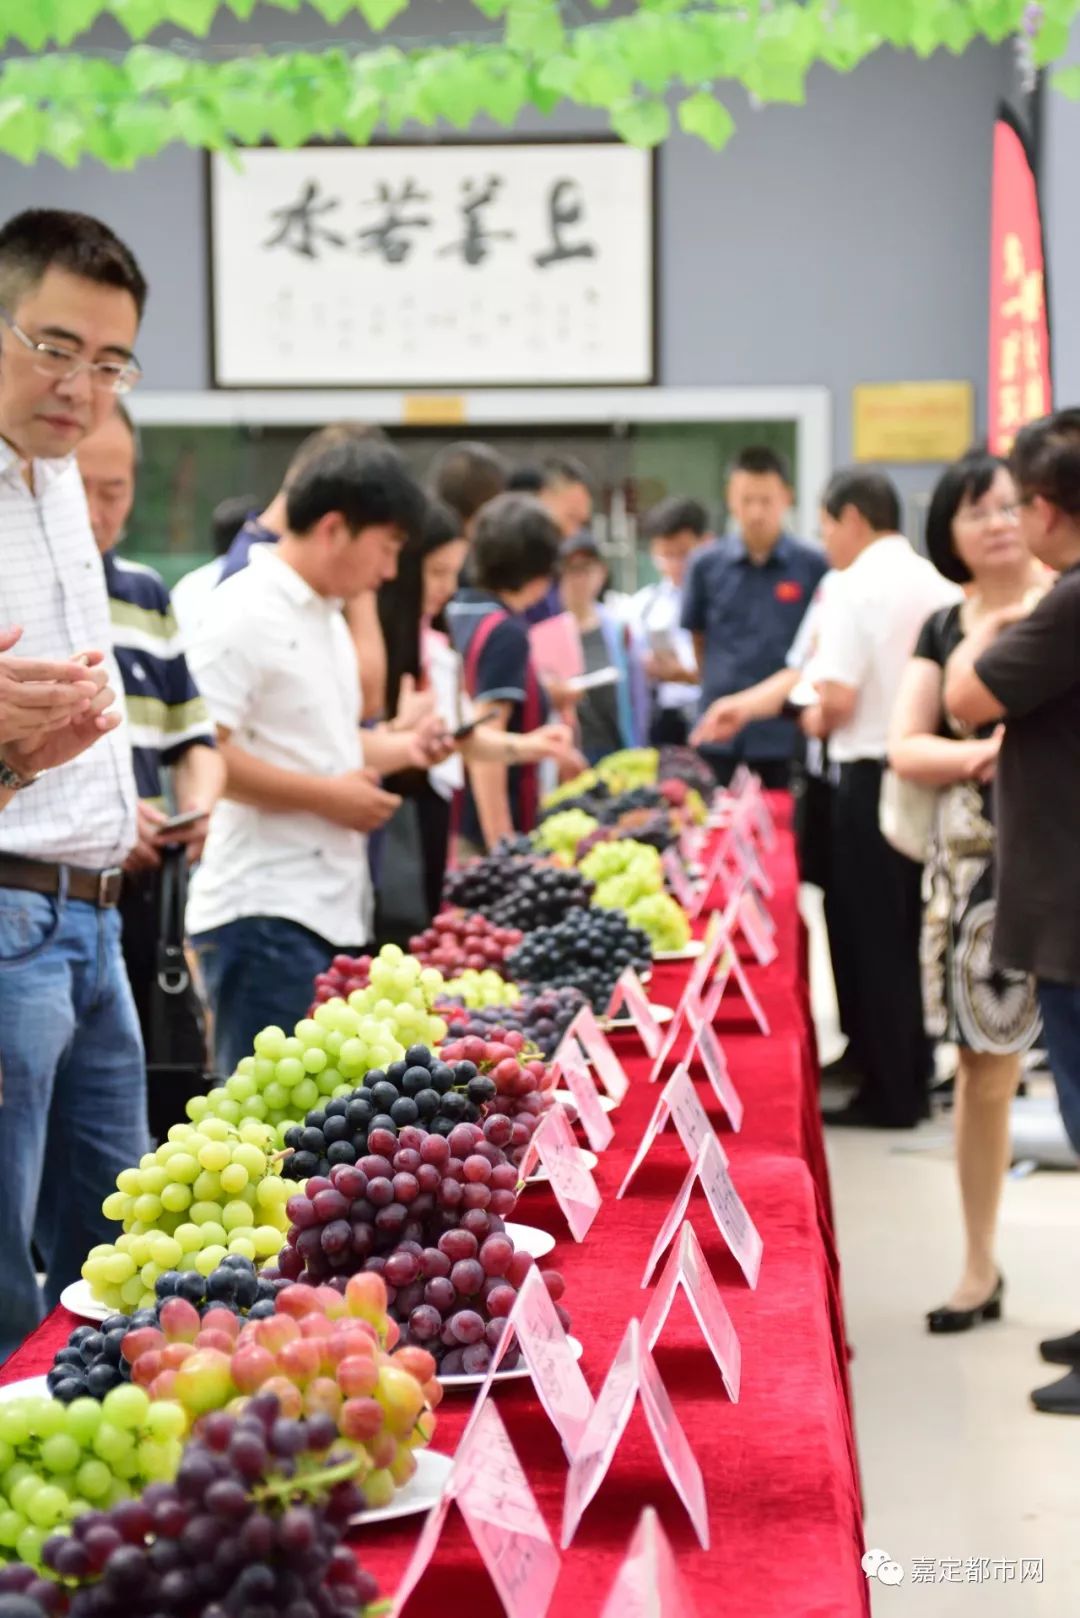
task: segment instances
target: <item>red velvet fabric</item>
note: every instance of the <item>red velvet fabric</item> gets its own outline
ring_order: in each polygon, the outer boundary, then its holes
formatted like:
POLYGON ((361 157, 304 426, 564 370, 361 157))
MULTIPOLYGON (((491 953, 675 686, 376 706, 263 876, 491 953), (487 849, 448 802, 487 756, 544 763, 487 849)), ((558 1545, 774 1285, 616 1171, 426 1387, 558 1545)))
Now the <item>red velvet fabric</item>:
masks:
MULTIPOLYGON (((740 1404, 731 1405, 685 1300, 677 1299, 657 1350, 657 1362, 706 1480, 712 1548, 703 1553, 659 1463, 643 1415, 636 1410, 607 1478, 565 1556, 551 1618, 592 1618, 600 1612, 643 1505, 656 1504, 701 1616, 717 1610, 729 1618, 840 1618, 868 1614, 857 1465, 851 1423, 840 1291, 816 1093, 817 1066, 808 1013, 805 943, 798 916, 794 852, 786 828, 768 864, 777 888, 771 907, 778 925, 779 960, 770 969, 748 968, 774 1030, 768 1040, 756 1032, 739 997, 726 997, 716 1026, 746 1110, 743 1132, 733 1136, 704 1082, 697 1086, 729 1154, 734 1181, 765 1242, 759 1287, 751 1293, 715 1230, 702 1195, 694 1193, 691 1216, 740 1338, 744 1363, 740 1404)), ((659 1140, 625 1200, 614 1197, 659 1092, 646 1083, 648 1065, 634 1036, 620 1033, 615 1042, 633 1083, 615 1118, 616 1136, 596 1172, 604 1204, 585 1244, 573 1243, 548 1187, 529 1188, 519 1206, 518 1219, 550 1229, 559 1239, 552 1263, 565 1274, 573 1331, 586 1345, 582 1368, 596 1392, 632 1314, 643 1314, 649 1294, 639 1287, 649 1248, 687 1168, 682 1148, 670 1127, 659 1140)), ((429 1570, 409 1605, 409 1614, 437 1609, 443 1618, 487 1618, 501 1609, 459 1517, 452 1513, 429 1570)), ((560 1445, 527 1381, 499 1389, 497 1402, 556 1543, 559 1537, 566 1469, 560 1445)), ((357 1534, 356 1551, 390 1593, 409 1559, 420 1522, 412 1519, 357 1534)), ((0 1371, 0 1382, 41 1373, 75 1321, 58 1309, 0 1371)), ((452 1453, 470 1408, 467 1396, 450 1394, 440 1409, 435 1448, 452 1453)), ((656 1002, 675 1004, 687 971, 682 964, 657 967, 649 993, 656 1002)))

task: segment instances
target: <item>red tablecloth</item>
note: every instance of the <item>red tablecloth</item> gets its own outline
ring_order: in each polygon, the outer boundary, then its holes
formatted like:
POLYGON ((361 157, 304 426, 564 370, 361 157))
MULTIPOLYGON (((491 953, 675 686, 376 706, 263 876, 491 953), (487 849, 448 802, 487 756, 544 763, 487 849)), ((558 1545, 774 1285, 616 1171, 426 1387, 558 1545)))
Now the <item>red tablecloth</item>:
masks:
MULTIPOLYGON (((839 1284, 816 1094, 817 1067, 808 1014, 805 941, 797 911, 797 882, 791 838, 784 832, 770 860, 780 957, 770 969, 747 968, 773 1028, 768 1040, 756 1032, 738 995, 725 996, 717 1027, 746 1110, 743 1132, 732 1136, 704 1083, 698 1089, 728 1149, 734 1181, 765 1242, 759 1288, 750 1293, 712 1225, 703 1199, 697 1193, 690 1212, 742 1343, 743 1377, 741 1402, 732 1406, 685 1303, 676 1302, 656 1359, 706 1481, 712 1546, 703 1553, 655 1455, 643 1415, 636 1411, 611 1470, 568 1550, 551 1618, 594 1618, 600 1611, 643 1504, 656 1503, 701 1615, 717 1609, 728 1618, 841 1618, 868 1613, 857 1467, 851 1425, 839 1284)), ((595 1392, 606 1373, 630 1316, 646 1307, 639 1283, 652 1241, 687 1167, 675 1132, 665 1132, 623 1202, 614 1197, 657 1096, 634 1035, 618 1035, 615 1043, 633 1084, 615 1118, 616 1137, 596 1172, 605 1203, 584 1245, 573 1244, 548 1187, 531 1187, 522 1198, 517 1218, 550 1229, 560 1240, 553 1259, 565 1276, 573 1332, 585 1343, 584 1372, 595 1392)), ((500 1388, 497 1402, 555 1540, 559 1536, 566 1469, 560 1445, 527 1381, 500 1388)), ((437 1609, 447 1618, 486 1618, 501 1611, 461 1521, 452 1513, 436 1555, 408 1610, 437 1609)), ((415 1543, 417 1519, 360 1533, 356 1549, 387 1591, 393 1590, 415 1543)), ((44 1371, 75 1320, 58 1309, 0 1371, 4 1382, 44 1371)), ((452 1453, 470 1406, 461 1394, 448 1396, 440 1410, 435 1448, 452 1453)), ((649 994, 657 1002, 675 1003, 687 968, 658 966, 649 994)))

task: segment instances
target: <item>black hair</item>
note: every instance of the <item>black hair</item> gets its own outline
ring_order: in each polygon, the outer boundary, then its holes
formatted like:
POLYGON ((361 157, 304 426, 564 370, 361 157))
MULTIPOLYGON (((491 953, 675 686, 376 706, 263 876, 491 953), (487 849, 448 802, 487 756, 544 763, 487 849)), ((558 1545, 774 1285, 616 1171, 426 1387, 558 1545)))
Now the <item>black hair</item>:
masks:
POLYGON ((689 497, 671 496, 658 503, 645 516, 642 527, 645 538, 650 541, 669 537, 688 531, 700 539, 709 532, 709 519, 705 507, 698 501, 689 497))
POLYGON ((940 477, 933 491, 926 520, 926 547, 929 558, 943 576, 961 585, 972 579, 970 572, 957 553, 953 539, 953 524, 958 511, 963 504, 980 500, 990 488, 998 472, 1006 467, 1006 462, 991 454, 984 446, 975 446, 950 465, 940 477))
POLYGON ((259 509, 257 497, 252 495, 226 497, 216 505, 211 515, 211 538, 214 555, 220 557, 226 554, 233 540, 250 515, 259 509))
MULTIPOLYGON (((423 597, 423 565, 425 558, 444 546, 464 537, 462 520, 452 508, 439 501, 429 501, 422 525, 409 539, 400 553, 396 578, 380 586, 376 600, 386 649, 387 665, 385 710, 390 717, 396 712, 402 676, 408 673, 418 680, 421 672, 420 633, 423 597)), ((444 627, 437 619, 434 627, 444 627)))
POLYGON ((298 475, 330 448, 347 443, 389 445, 389 439, 382 428, 374 423, 346 419, 330 423, 307 435, 294 452, 288 464, 282 486, 286 493, 298 475))
POLYGON ((583 462, 573 456, 553 455, 544 459, 539 468, 542 480, 541 488, 548 489, 567 484, 580 484, 591 490, 592 483, 591 474, 583 462))
POLYGON ((517 492, 539 494, 545 486, 543 469, 535 465, 524 465, 515 468, 510 474, 506 487, 508 492, 517 492))
POLYGON ((464 523, 470 522, 481 508, 506 489, 510 468, 505 459, 489 445, 474 441, 459 441, 447 446, 435 456, 429 471, 429 482, 433 496, 455 509, 464 523))
POLYGON ((901 509, 900 498, 894 484, 885 474, 876 471, 850 468, 837 471, 829 482, 822 500, 824 508, 832 518, 838 519, 847 507, 854 506, 875 534, 894 533, 900 530, 901 523, 901 509))
POLYGON ((101 221, 83 213, 56 209, 29 209, 11 218, 0 229, 0 302, 10 315, 24 295, 38 286, 52 267, 101 285, 118 288, 131 294, 140 320, 147 300, 148 285, 131 250, 101 221))
POLYGON ((378 443, 350 441, 334 444, 300 470, 288 487, 286 502, 288 529, 295 535, 304 536, 329 513, 339 513, 354 534, 368 526, 390 524, 400 528, 407 538, 419 531, 426 508, 426 498, 398 453, 378 443))
POLYGON ((1014 443, 1010 463, 1022 497, 1026 502, 1039 495, 1072 519, 1080 518, 1080 408, 1072 407, 1057 411, 1021 429, 1014 443))
POLYGON ((783 453, 765 445, 749 445, 740 450, 731 465, 729 475, 739 472, 760 476, 774 474, 788 487, 792 487, 792 475, 789 460, 783 453))
POLYGON ((481 514, 473 541, 472 570, 474 582, 478 587, 499 594, 516 591, 537 580, 553 578, 556 573, 561 537, 558 527, 542 503, 533 496, 517 493, 507 493, 490 502, 481 514))

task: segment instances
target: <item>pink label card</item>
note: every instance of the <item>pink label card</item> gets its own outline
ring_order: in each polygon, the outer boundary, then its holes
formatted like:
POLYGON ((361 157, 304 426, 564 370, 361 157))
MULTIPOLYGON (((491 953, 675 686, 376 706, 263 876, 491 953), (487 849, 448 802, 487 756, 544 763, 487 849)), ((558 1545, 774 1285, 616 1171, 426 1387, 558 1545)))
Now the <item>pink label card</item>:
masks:
POLYGON ((414 1590, 421 1580, 434 1554, 453 1501, 453 1472, 450 1477, 439 1499, 428 1514, 408 1565, 395 1592, 391 1612, 391 1618, 399 1618, 414 1590))
POLYGON ((515 1340, 529 1369, 540 1401, 559 1435, 568 1459, 576 1452, 592 1412, 593 1398, 539 1269, 534 1264, 522 1284, 478 1399, 485 1400, 504 1356, 515 1340))
POLYGON ((642 1513, 627 1555, 617 1573, 600 1618, 697 1618, 697 1610, 679 1570, 674 1554, 654 1508, 646 1507, 642 1513))
MULTIPOLYGON (((731 972, 762 1034, 766 1037, 770 1037, 771 1027, 768 1018, 754 992, 747 976, 745 968, 734 950, 732 950, 730 964, 731 972)), ((708 1020, 715 1021, 715 1016, 708 1020)))
POLYGON ((687 865, 693 865, 699 861, 704 847, 705 835, 703 828, 695 823, 685 826, 679 837, 678 852, 683 862, 687 865))
POLYGON ((455 1458, 454 1497, 509 1618, 545 1618, 561 1572, 561 1560, 495 1404, 488 1399, 455 1458))
POLYGON ((601 1206, 601 1197, 591 1172, 582 1158, 564 1109, 556 1105, 550 1110, 532 1137, 540 1160, 548 1172, 553 1192, 566 1218, 574 1239, 580 1243, 584 1240, 601 1206))
POLYGON ((685 1029, 686 1023, 687 1002, 685 993, 672 1020, 667 1026, 662 1044, 651 1069, 649 1079, 650 1084, 655 1083, 662 1075, 672 1058, 678 1041, 685 1029))
POLYGON ((610 1097, 618 1106, 623 1101, 629 1089, 629 1079, 604 1033, 600 1028, 591 1007, 585 1006, 579 1010, 570 1026, 568 1034, 575 1036, 600 1077, 602 1084, 610 1097))
POLYGON ((710 915, 703 941, 703 950, 692 968, 680 1004, 680 1012, 688 1003, 701 999, 714 972, 722 950, 728 939, 729 926, 726 916, 715 910, 710 915))
POLYGON ((714 1134, 710 1132, 701 1145, 697 1160, 692 1165, 660 1230, 648 1259, 642 1285, 648 1285, 663 1254, 672 1241, 688 1210, 695 1182, 699 1182, 708 1202, 714 1221, 743 1272, 751 1289, 755 1288, 759 1274, 763 1248, 761 1237, 734 1187, 725 1155, 714 1134))
POLYGON ((740 897, 738 916, 739 926, 760 966, 768 966, 777 958, 778 950, 774 939, 762 922, 761 915, 757 908, 750 889, 746 889, 740 897))
POLYGON ((619 978, 612 999, 609 1016, 623 1004, 650 1057, 655 1059, 663 1043, 663 1035, 641 981, 633 967, 627 966, 619 978))
POLYGON ((575 1040, 564 1040, 556 1054, 554 1068, 561 1077, 574 1101, 580 1121, 592 1150, 599 1152, 605 1150, 614 1137, 614 1130, 609 1117, 601 1107, 597 1090, 590 1071, 575 1040))
POLYGON ((775 847, 777 837, 774 817, 758 780, 749 796, 753 811, 754 823, 764 848, 769 851, 775 847))
POLYGON ((561 1543, 564 1549, 572 1542, 585 1510, 600 1488, 629 1421, 636 1399, 640 1397, 657 1452, 670 1480, 685 1505, 703 1549, 709 1548, 709 1525, 701 1470, 675 1413, 650 1351, 642 1338, 640 1322, 632 1318, 596 1402, 578 1450, 571 1462, 566 1485, 561 1543))
POLYGON ((665 876, 672 893, 680 906, 689 913, 693 912, 698 900, 698 893, 688 875, 681 854, 673 848, 669 848, 663 853, 662 860, 665 876))
POLYGON ((624 1196, 655 1141, 665 1128, 670 1118, 675 1122, 677 1132, 691 1162, 696 1160, 701 1139, 712 1127, 696 1093, 685 1066, 680 1065, 666 1083, 643 1135, 637 1151, 617 1195, 618 1200, 624 1196))
POLYGON ((689 1067, 695 1050, 699 1054, 716 1098, 724 1109, 732 1128, 736 1133, 741 1130, 744 1114, 743 1103, 731 1078, 723 1048, 710 1022, 703 1013, 699 1015, 690 1009, 691 1041, 684 1060, 689 1067))
POLYGON ((733 851, 739 867, 759 889, 765 897, 773 897, 774 885, 763 866, 755 846, 740 826, 734 830, 733 851))
POLYGON ((714 1358, 731 1402, 738 1402, 741 1382, 741 1346, 726 1307, 706 1262, 692 1224, 685 1220, 642 1322, 642 1335, 651 1350, 660 1336, 679 1288, 685 1292, 706 1343, 714 1358))
POLYGON ((732 854, 734 826, 730 824, 717 839, 706 867, 705 874, 690 910, 691 917, 695 919, 702 914, 713 888, 722 876, 732 854))

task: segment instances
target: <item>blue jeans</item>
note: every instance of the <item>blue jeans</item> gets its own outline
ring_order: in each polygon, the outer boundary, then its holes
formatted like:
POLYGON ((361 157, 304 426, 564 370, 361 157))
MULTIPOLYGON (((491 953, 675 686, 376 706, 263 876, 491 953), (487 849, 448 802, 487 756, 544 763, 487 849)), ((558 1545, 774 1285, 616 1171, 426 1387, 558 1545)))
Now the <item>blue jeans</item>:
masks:
POLYGON ((1039 1002, 1043 1020, 1043 1038, 1056 1088, 1063 1122, 1072 1147, 1080 1156, 1080 986, 1040 979, 1037 986, 1039 1002))
POLYGON ((64 1287, 77 1278, 90 1246, 116 1238, 120 1227, 103 1217, 101 1205, 122 1169, 135 1166, 148 1147, 145 1073, 141 1035, 120 947, 121 922, 117 911, 0 887, 0 1068, 3 1090, 0 1112, 0 1362, 38 1324, 43 1307, 30 1246, 35 1242, 46 1267, 45 1306, 55 1306, 64 1287))
POLYGON ((338 950, 323 938, 298 923, 279 917, 260 916, 243 918, 193 937, 214 1017, 214 1067, 219 1074, 232 1075, 241 1059, 252 1054, 254 1038, 267 1025, 278 1025, 290 1034, 296 1022, 305 1017, 314 997, 314 976, 325 971, 338 950))

